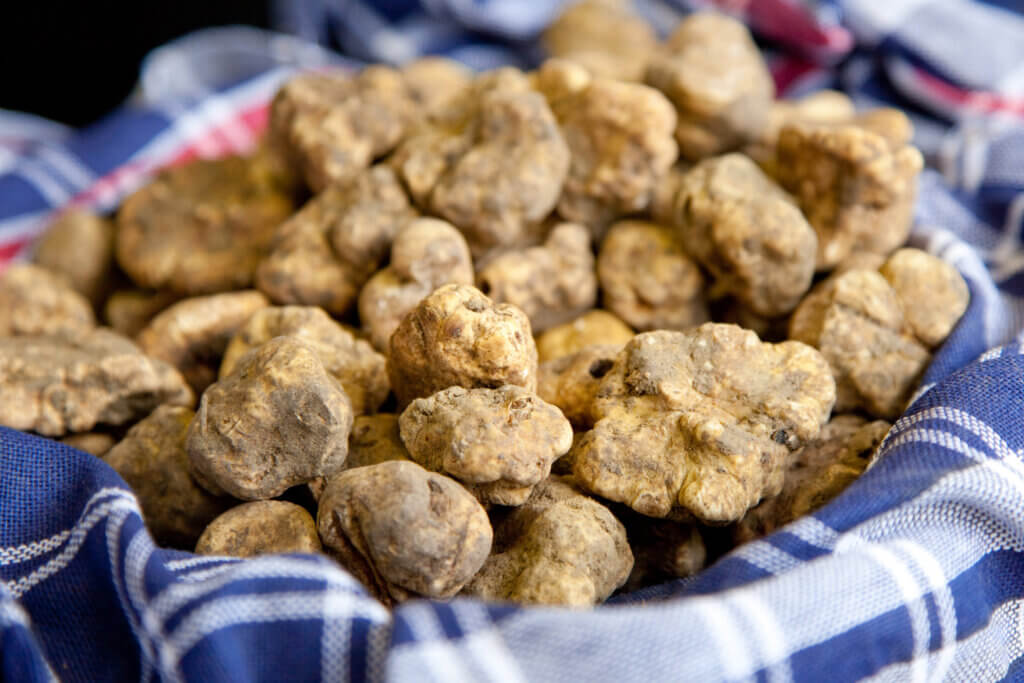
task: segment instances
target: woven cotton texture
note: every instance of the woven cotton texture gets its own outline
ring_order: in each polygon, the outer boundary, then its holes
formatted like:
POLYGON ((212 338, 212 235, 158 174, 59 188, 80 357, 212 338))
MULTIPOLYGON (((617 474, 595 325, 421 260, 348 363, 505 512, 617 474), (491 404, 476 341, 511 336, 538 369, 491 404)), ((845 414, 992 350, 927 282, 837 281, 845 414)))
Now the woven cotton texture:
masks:
MULTIPOLYGON (((923 175, 912 242, 954 264, 968 280, 972 298, 966 315, 935 357, 913 404, 888 435, 873 466, 832 504, 768 537, 741 547, 698 576, 620 597, 592 611, 512 607, 465 600, 405 603, 389 613, 340 567, 322 556, 300 555, 235 560, 157 549, 143 526, 137 501, 122 480, 100 460, 54 442, 0 428, 0 679, 7 681, 240 681, 279 680, 516 681, 578 680, 961 681, 1024 680, 1024 218, 1024 18, 1008 10, 1012 3, 834 1, 807 8, 794 0, 751 0, 744 17, 775 46, 770 62, 781 89, 793 93, 828 84, 844 88, 860 102, 911 107, 919 144, 934 167, 923 175), (799 18, 777 26, 778 11, 799 18)), ((124 107, 83 132, 0 111, 0 262, 23 256, 54 210, 70 202, 109 212, 164 165, 251 150, 266 124, 266 103, 291 68, 341 60, 317 46, 292 42, 254 62, 255 76, 233 84, 208 66, 245 40, 267 41, 267 35, 213 33, 196 35, 153 53, 142 76, 143 102, 124 107), (193 68, 183 74, 167 67, 176 60, 193 68)), ((560 3, 440 0, 391 3, 280 2, 281 27, 364 60, 442 52, 486 64, 514 55, 525 65, 536 58, 532 40, 560 3)), ((704 3, 644 3, 649 16, 663 18, 704 3)))

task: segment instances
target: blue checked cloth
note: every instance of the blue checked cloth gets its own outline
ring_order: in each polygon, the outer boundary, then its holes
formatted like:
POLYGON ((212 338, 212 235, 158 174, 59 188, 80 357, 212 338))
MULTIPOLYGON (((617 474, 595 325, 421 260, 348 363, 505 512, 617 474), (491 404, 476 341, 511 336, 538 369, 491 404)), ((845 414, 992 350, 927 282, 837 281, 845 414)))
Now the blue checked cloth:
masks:
MULTIPOLYGON (((260 680, 541 681, 551 680, 958 681, 1024 680, 1024 131, 1024 20, 1011 2, 837 0, 813 5, 790 0, 727 2, 767 40, 777 80, 784 71, 787 93, 828 85, 844 88, 862 104, 894 103, 910 110, 931 168, 923 176, 912 242, 954 264, 968 280, 973 300, 963 320, 935 357, 913 404, 888 435, 876 464, 830 505, 766 538, 743 546, 697 576, 621 597, 593 611, 498 606, 468 600, 408 602, 389 613, 339 567, 323 557, 295 555, 242 560, 204 557, 156 548, 143 526, 137 502, 120 478, 100 460, 53 442, 0 428, 0 678, 5 681, 256 681, 260 680), (801 13, 803 24, 770 21, 777 11, 801 13)), ((343 61, 332 49, 362 60, 398 61, 422 53, 447 53, 477 66, 536 60, 535 34, 556 13, 559 2, 498 0, 392 0, 376 3, 298 0, 276 4, 277 22, 291 36, 237 28, 197 33, 154 52, 146 62, 135 100, 85 131, 73 131, 22 115, 0 111, 0 260, 22 257, 55 208, 71 202, 109 211, 162 165, 181 159, 249 150, 265 122, 267 100, 291 68, 343 61)), ((678 12, 711 2, 640 3, 665 30, 678 12)))

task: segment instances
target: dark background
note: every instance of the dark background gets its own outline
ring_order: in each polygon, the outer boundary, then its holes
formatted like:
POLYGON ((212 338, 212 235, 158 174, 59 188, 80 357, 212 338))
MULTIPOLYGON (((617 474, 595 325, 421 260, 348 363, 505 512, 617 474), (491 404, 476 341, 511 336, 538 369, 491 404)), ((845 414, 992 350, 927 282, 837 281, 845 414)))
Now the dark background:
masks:
POLYGON ((171 2, 92 0, 72 0, 54 3, 43 0, 18 0, 5 4, 0 19, 0 108, 28 112, 76 126, 92 122, 117 106, 129 95, 137 80, 140 62, 150 49, 203 26, 242 24, 267 27, 269 19, 268 1, 256 0, 177 0, 171 2))

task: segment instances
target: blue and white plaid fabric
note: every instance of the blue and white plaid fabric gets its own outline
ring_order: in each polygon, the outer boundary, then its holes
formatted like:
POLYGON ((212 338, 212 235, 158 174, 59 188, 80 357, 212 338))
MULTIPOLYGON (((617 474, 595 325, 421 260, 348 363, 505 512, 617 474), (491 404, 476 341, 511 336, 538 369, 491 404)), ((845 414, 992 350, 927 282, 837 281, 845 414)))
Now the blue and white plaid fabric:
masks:
MULTIPOLYGON (((834 1, 817 5, 809 20, 834 38, 802 50, 792 92, 812 83, 837 83, 863 102, 913 105, 921 144, 936 168, 924 174, 912 242, 955 264, 969 281, 972 300, 966 316, 936 356, 917 399, 888 435, 876 464, 831 505, 765 539, 745 545, 695 577, 624 596, 592 611, 511 607, 469 601, 409 602, 388 613, 337 565, 321 557, 296 555, 243 560, 203 557, 156 548, 143 526, 136 500, 116 473, 96 458, 44 439, 0 428, 0 678, 5 681, 106 680, 254 681, 259 680, 566 680, 971 681, 1024 680, 1024 243, 1024 21, 1008 3, 834 1), (844 57, 840 32, 849 29, 859 46, 844 57)), ((537 58, 531 40, 560 3, 469 0, 330 2, 303 1, 279 4, 281 25, 312 42, 246 30, 195 35, 152 54, 141 79, 139 99, 83 131, 0 112, 0 260, 20 256, 54 209, 70 201, 107 211, 167 162, 250 150, 265 121, 267 100, 290 68, 340 60, 314 43, 342 47, 359 59, 397 60, 428 51, 452 54, 478 65, 537 58)), ((664 18, 685 4, 645 2, 646 10, 664 18)), ((757 28, 762 9, 752 0, 736 5, 757 28)))

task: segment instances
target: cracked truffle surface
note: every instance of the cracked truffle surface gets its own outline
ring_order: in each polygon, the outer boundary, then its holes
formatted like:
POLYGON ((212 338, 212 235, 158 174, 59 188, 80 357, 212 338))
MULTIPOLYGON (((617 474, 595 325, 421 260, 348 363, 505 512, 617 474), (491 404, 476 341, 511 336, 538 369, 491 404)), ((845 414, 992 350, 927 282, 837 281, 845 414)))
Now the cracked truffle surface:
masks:
POLYGON ((586 607, 601 602, 626 581, 633 564, 633 557, 628 544, 625 529, 609 510, 574 487, 567 477, 550 477, 538 486, 529 500, 496 523, 494 549, 481 570, 465 589, 462 594, 488 600, 514 601, 518 603, 586 607))
POLYGON ((415 398, 425 397, 452 386, 496 388, 508 384, 518 385, 532 391, 536 388, 537 353, 528 318, 521 310, 510 304, 495 304, 478 290, 469 286, 451 284, 443 286, 421 301, 403 320, 391 338, 388 361, 388 372, 399 406, 403 409, 415 398))
POLYGON ((344 466, 353 416, 349 401, 340 383, 327 372, 313 348, 296 337, 277 337, 244 355, 232 373, 209 387, 204 394, 188 434, 187 447, 194 475, 199 483, 212 493, 224 492, 243 500, 269 499, 280 495, 289 488, 340 471, 344 466))
POLYGON ((164 362, 147 357, 129 340, 105 328, 97 328, 71 337, 27 336, 0 338, 0 383, 4 388, 0 402, 0 424, 19 430, 32 430, 46 436, 57 436, 88 431, 97 425, 119 425, 134 422, 162 404, 191 406, 196 398, 178 371, 164 362))
POLYGON ((568 451, 572 443, 572 426, 558 409, 522 387, 507 385, 496 389, 451 387, 426 398, 415 399, 402 414, 399 420, 402 440, 414 460, 428 469, 446 474, 460 481, 483 502, 518 506, 528 498, 534 486, 548 476, 553 462, 568 451))
POLYGON ((779 180, 796 198, 807 219, 818 235, 817 269, 832 269, 855 250, 888 254, 905 243, 910 230, 918 177, 923 165, 922 153, 908 144, 913 129, 903 113, 894 110, 878 110, 841 123, 818 123, 796 122, 785 124, 779 134, 777 152, 779 180))
POLYGON ((780 489, 789 452, 815 436, 828 417, 835 399, 835 384, 823 355, 801 342, 762 343, 755 334, 732 325, 708 323, 684 332, 663 331, 639 334, 625 346, 604 378, 592 405, 596 424, 574 448, 574 476, 585 489, 652 517, 665 517, 680 507, 707 523, 722 524, 736 520, 765 496, 775 495, 780 489))

